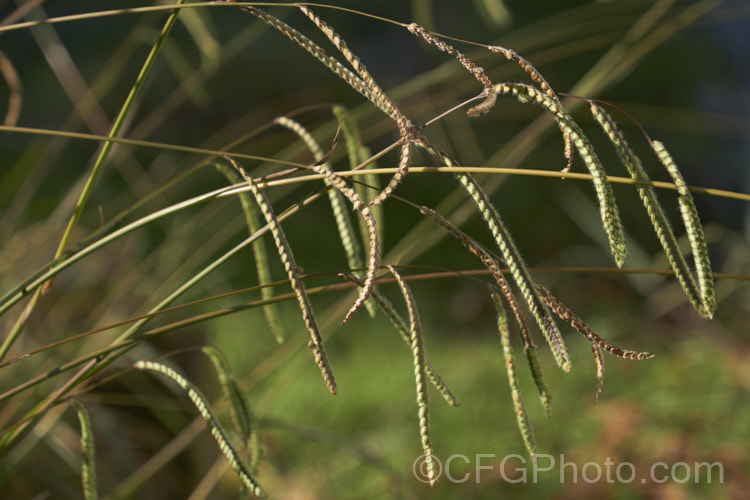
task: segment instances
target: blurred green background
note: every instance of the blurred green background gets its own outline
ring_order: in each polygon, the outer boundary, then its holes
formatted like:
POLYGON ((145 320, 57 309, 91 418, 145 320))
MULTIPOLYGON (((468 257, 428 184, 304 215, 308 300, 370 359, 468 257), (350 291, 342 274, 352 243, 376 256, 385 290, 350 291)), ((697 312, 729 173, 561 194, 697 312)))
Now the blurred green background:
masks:
MULTIPOLYGON (((413 281, 430 360, 462 403, 453 409, 431 392, 432 440, 437 458, 456 456, 451 473, 465 482, 442 480, 432 489, 414 478, 411 465, 420 454, 411 354, 386 319, 361 312, 345 327, 338 326, 354 295, 332 291, 312 298, 339 386, 338 396, 329 395, 306 347, 307 336, 295 303, 281 303, 288 340, 279 346, 268 331, 262 311, 256 308, 187 327, 143 344, 109 369, 113 375, 136 360, 179 351, 170 358, 214 401, 220 397, 214 373, 201 353, 184 349, 211 343, 226 354, 256 415, 265 452, 257 477, 273 498, 564 498, 743 499, 750 490, 750 260, 748 202, 696 193, 716 277, 718 308, 714 320, 703 320, 691 309, 675 279, 658 275, 615 273, 589 182, 518 176, 495 176, 493 198, 535 274, 600 335, 621 347, 657 354, 642 363, 607 356, 603 395, 595 402, 597 380, 590 349, 579 333, 564 327, 574 367, 570 374, 558 372, 546 347, 539 351, 553 399, 550 419, 543 414, 519 344, 515 346, 522 386, 540 453, 578 464, 632 463, 638 473, 631 483, 561 479, 558 465, 535 480, 516 425, 486 275, 413 281), (647 479, 650 466, 721 462, 724 480, 684 474, 661 483, 647 479), (596 267, 606 272, 562 272, 557 268, 596 267)), ((747 56, 750 7, 746 1, 445 1, 332 2, 404 23, 416 20, 428 29, 457 38, 512 48, 532 62, 557 91, 604 99, 626 110, 654 139, 665 142, 690 185, 750 193, 750 67, 747 56)), ((308 163, 311 157, 290 132, 266 126, 275 116, 313 107, 295 116, 328 149, 336 128, 328 103, 342 103, 359 125, 364 142, 375 152, 397 139, 397 130, 362 98, 286 38, 231 7, 184 9, 139 96, 123 137, 213 149, 259 129, 232 151, 308 163)), ((61 274, 39 305, 11 355, 19 355, 73 335, 139 315, 248 235, 237 199, 221 199, 165 218, 108 246, 61 274)), ((145 374, 127 372, 80 394, 91 414, 97 445, 100 494, 143 498, 234 498, 240 484, 183 394, 145 374)), ((14 66, 24 89, 19 126, 105 135, 167 16, 162 11, 74 21, 1 33, 0 49, 14 66)), ((0 141, 0 285, 7 290, 51 259, 99 147, 97 142, 4 132, 0 141)), ((482 90, 456 62, 396 25, 342 11, 316 8, 416 124, 420 124, 482 90)), ((116 146, 74 236, 74 245, 136 203, 146 200, 125 222, 227 183, 212 167, 192 169, 202 156, 155 148, 116 146)), ((538 110, 503 97, 491 112, 473 121, 457 112, 425 130, 427 137, 464 164, 558 170, 564 167, 562 139, 538 110)), ((61 411, 9 452, 0 468, 0 484, 14 498, 81 498, 76 416, 61 411)), ((404 273, 479 269, 478 260, 407 206, 392 198, 385 206, 383 263, 411 265, 404 273)), ((327 201, 320 200, 283 223, 297 259, 307 273, 335 273, 347 268, 327 201)), ((452 178, 434 173, 410 175, 396 194, 455 216, 466 232, 491 248, 491 240, 479 217, 463 210, 452 178)), ((615 186, 631 253, 626 269, 669 268, 633 187, 615 186)), ((112 341, 122 327, 51 349, 3 368, 2 391, 112 341)), ((251 252, 246 248, 178 300, 181 304, 253 286, 258 282, 251 252)), ((133 2, 19 2, 1 5, 0 20, 27 6, 22 21, 132 6, 133 2)), ((610 175, 627 175, 611 147, 578 101, 565 101, 594 144, 610 175)), ((517 67, 479 47, 456 43, 496 81, 528 81, 517 67)), ((57 377, 5 403, 0 412, 3 430, 65 380, 57 377)), ((638 128, 623 114, 612 111, 653 179, 668 180, 638 128)), ((203 303, 154 318, 153 327, 259 298, 256 291, 203 303)), ((293 8, 269 6, 268 10, 328 48, 314 26, 293 8)), ((269 192, 278 212, 320 186, 304 185, 269 192)), ((683 234, 674 192, 659 191, 678 235, 683 234)), ((2 332, 8 332, 22 308, 0 317, 2 332)), ((308 287, 337 282, 334 274, 306 280, 308 287)), ((406 314, 394 284, 381 289, 406 314)), ((271 173, 273 165, 246 162, 245 167, 271 173)), ((349 168, 340 146, 333 167, 349 168)), ((390 153, 377 166, 394 167, 398 156, 390 153)), ((273 277, 284 280, 283 267, 273 260, 273 277)), ((416 165, 432 164, 427 156, 416 156, 416 165)))

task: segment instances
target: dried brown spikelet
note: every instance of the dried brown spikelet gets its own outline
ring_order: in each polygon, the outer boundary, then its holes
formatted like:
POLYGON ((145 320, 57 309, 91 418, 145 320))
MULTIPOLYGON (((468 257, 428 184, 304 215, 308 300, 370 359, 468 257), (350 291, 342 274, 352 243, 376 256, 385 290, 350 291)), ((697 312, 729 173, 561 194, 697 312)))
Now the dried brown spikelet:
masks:
POLYGON ((440 50, 453 56, 483 85, 486 96, 484 101, 478 105, 467 110, 467 115, 474 117, 487 112, 493 107, 496 101, 497 95, 492 82, 486 75, 483 69, 477 65, 466 56, 451 45, 435 37, 429 33, 421 26, 416 23, 411 23, 406 27, 410 32, 422 38, 429 43, 434 45, 440 50))
MULTIPOLYGON (((494 53, 504 55, 507 59, 516 63, 525 72, 530 76, 533 81, 539 85, 542 91, 557 102, 560 107, 562 107, 560 100, 549 84, 539 71, 527 60, 514 51, 500 46, 489 46, 488 49, 494 53)), ((562 171, 567 172, 571 170, 573 158, 573 148, 571 139, 568 133, 563 130, 564 150, 564 155, 567 160, 567 167, 562 171)))
POLYGON ((535 283, 542 298, 550 309, 556 313, 560 318, 569 322, 572 326, 589 340, 611 354, 620 357, 633 360, 641 360, 648 359, 654 356, 651 352, 641 352, 623 349, 618 347, 597 335, 592 329, 576 315, 546 288, 539 283, 535 283))
POLYGON ((476 256, 480 259, 485 266, 491 273, 509 305, 515 317, 526 348, 536 348, 525 321, 518 302, 502 272, 499 263, 483 248, 444 217, 430 208, 425 206, 419 207, 421 213, 430 217, 454 236, 476 256))

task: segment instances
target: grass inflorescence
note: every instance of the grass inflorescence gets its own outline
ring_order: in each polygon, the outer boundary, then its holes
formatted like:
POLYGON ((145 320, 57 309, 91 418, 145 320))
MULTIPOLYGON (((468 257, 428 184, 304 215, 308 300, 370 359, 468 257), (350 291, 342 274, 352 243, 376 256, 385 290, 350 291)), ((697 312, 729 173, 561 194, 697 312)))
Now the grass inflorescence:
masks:
MULTIPOLYGON (((481 265, 484 296, 493 306, 516 425, 530 458, 537 457, 537 443, 522 395, 523 379, 514 356, 513 342, 521 345, 544 412, 550 417, 552 397, 542 370, 545 343, 562 372, 571 372, 574 354, 555 317, 570 325, 591 344, 599 400, 604 380, 604 354, 637 361, 653 358, 653 353, 622 348, 603 338, 534 275, 502 201, 485 180, 503 165, 462 167, 462 147, 450 148, 429 133, 433 125, 449 127, 457 109, 483 128, 507 95, 542 109, 563 136, 565 166, 553 175, 591 180, 601 234, 618 269, 626 267, 628 252, 620 205, 611 186, 614 181, 590 138, 541 71, 514 49, 471 41, 466 51, 457 49, 461 42, 430 31, 416 22, 404 23, 337 8, 374 24, 384 21, 419 38, 420 44, 454 59, 444 72, 455 87, 427 106, 426 99, 401 99, 403 89, 387 89, 378 82, 356 46, 348 44, 326 16, 331 5, 217 2, 192 4, 181 1, 164 8, 166 19, 155 32, 135 33, 111 59, 124 66, 139 42, 149 36, 149 50, 112 122, 102 131, 74 132, 92 101, 84 101, 56 131, 17 126, 24 97, 19 72, 5 52, 0 52, 0 71, 11 93, 2 131, 52 136, 38 167, 43 174, 67 141, 99 141, 90 171, 58 198, 56 212, 42 232, 51 258, 18 263, 21 274, 3 286, 0 313, 7 331, 0 349, 0 368, 11 374, 0 400, 0 449, 11 472, 57 426, 67 426, 57 406, 68 401, 78 412, 84 497, 94 499, 103 488, 97 473, 94 437, 98 431, 88 415, 106 405, 83 405, 78 397, 89 392, 118 400, 101 388, 111 384, 132 385, 133 368, 171 379, 190 401, 220 447, 217 462, 196 487, 191 498, 207 498, 226 468, 235 472, 241 495, 266 496, 256 477, 273 479, 274 471, 265 467, 264 432, 285 426, 268 415, 301 372, 293 357, 305 341, 330 395, 363 379, 344 377, 337 383, 324 341, 342 318, 355 341, 363 330, 354 313, 366 307, 374 324, 383 314, 409 348, 416 396, 418 433, 429 485, 439 481, 439 462, 432 443, 429 385, 453 408, 459 400, 427 356, 425 342, 431 332, 418 313, 419 289, 411 287, 409 244, 420 243, 414 233, 399 235, 407 250, 388 253, 385 234, 411 215, 432 226, 433 233, 452 235, 481 265), (204 13, 215 9, 253 32, 226 43, 237 53, 258 51, 256 39, 266 29, 268 40, 291 54, 294 46, 365 100, 363 107, 326 103, 285 110, 264 122, 252 114, 206 136, 205 145, 182 146, 136 134, 142 97, 161 62, 182 82, 174 100, 199 107, 212 99, 207 77, 220 74, 222 38, 204 13), (173 331, 189 335, 206 324, 220 324, 233 335, 223 347, 200 344, 201 359, 219 379, 219 395, 215 403, 203 394, 200 368, 187 377, 156 358, 190 350, 170 344, 173 331), (447 180, 452 193, 434 204, 422 201, 407 180, 426 172, 447 180), (173 27, 180 21, 201 57, 201 79, 179 78, 191 62, 173 27), (79 292, 90 306, 69 314, 54 303, 79 292), (110 165, 129 188, 112 196, 110 182, 99 192, 110 165), (513 65, 529 83, 501 79, 497 59, 513 65), (147 173, 133 149, 153 150, 155 167, 147 173), (446 99, 474 86, 479 93, 457 105, 446 99), (91 289, 76 292, 69 277, 77 271, 91 289), (219 307, 212 300, 233 300, 243 292, 261 296, 219 307), (404 317, 385 295, 397 290, 403 300, 404 317), (184 169, 166 167, 178 154, 191 158, 184 169), (476 233, 463 223, 472 214, 484 225, 476 233), (169 306, 188 292, 203 295, 182 305, 169 306), (277 343, 270 349, 257 334, 269 330, 277 343), (250 391, 267 391, 252 408, 248 404, 250 391), (317 199, 328 197, 329 208, 315 212, 317 199), (576 152, 587 173, 574 172, 576 152), (96 266, 123 273, 117 281, 96 266), (306 274, 299 265, 304 260, 317 268, 306 274), (209 290, 249 288, 210 296, 209 290), (344 290, 347 300, 323 300, 344 290), (147 330, 145 325, 157 317, 164 323, 147 330), (329 216, 337 234, 325 233, 329 216), (415 165, 417 157, 440 167, 415 165), (273 278, 280 263, 284 279, 273 278), (38 332, 46 314, 53 318, 38 332), (170 253, 159 253, 160 239, 170 253), (318 287, 311 280, 330 280, 318 287)), ((672 182, 695 269, 689 263, 646 170, 601 100, 581 97, 618 157, 638 195, 676 283, 699 316, 712 319, 718 305, 708 243, 690 188, 663 142, 645 139, 672 182)), ((176 455, 184 442, 164 447, 112 491, 134 493, 176 455)), ((130 390, 126 403, 149 409, 148 417, 174 433, 179 427, 154 397, 156 386, 144 385, 130 390)), ((79 91, 88 99, 108 94, 116 83, 103 74, 91 88, 79 91)), ((58 20, 10 24, 4 32, 97 17, 90 14, 58 20)), ((166 104, 147 115, 152 132, 170 121, 166 104)), ((18 176, 41 146, 32 142, 13 171, 18 176)), ((25 248, 33 246, 33 228, 16 227, 25 248)), ((296 433, 328 443, 336 439, 298 428, 296 433)), ((336 360, 347 354, 327 339, 336 360)), ((365 447, 349 446, 369 460, 365 447)), ((530 225, 543 228, 545 220, 533 220, 530 225)), ((262 76, 282 80, 282 72, 262 76)), ((312 366, 308 355, 298 366, 312 366)), ((442 263, 451 271, 451 258, 442 263)))

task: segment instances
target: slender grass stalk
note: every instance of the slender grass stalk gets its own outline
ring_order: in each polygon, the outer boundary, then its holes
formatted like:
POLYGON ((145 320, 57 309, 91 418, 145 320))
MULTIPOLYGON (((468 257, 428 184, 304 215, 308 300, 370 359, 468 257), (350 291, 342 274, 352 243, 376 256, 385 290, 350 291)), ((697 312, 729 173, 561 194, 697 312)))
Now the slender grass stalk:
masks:
MULTIPOLYGON (((179 8, 170 15, 146 60, 134 84, 110 130, 109 136, 113 137, 119 135, 137 94, 150 70, 163 43, 177 18, 179 8)), ((98 177, 114 143, 108 141, 104 143, 97 159, 79 197, 73 214, 70 219, 61 239, 55 254, 55 259, 62 257, 67 247, 73 232, 81 216, 98 177)), ((40 296, 53 284, 49 280, 45 286, 36 290, 27 306, 17 320, 0 348, 0 360, 4 359, 8 351, 23 331, 27 321, 38 302, 40 296)), ((186 0, 179 0, 178 4, 182 4, 186 0)))

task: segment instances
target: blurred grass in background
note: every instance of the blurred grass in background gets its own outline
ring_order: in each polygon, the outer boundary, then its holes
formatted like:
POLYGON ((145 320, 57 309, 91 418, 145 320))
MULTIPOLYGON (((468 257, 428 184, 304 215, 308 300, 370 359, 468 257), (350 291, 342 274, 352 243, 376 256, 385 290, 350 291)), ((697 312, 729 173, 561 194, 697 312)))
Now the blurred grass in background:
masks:
MULTIPOLYGON (((289 339, 277 345, 257 308, 189 326, 143 344, 111 368, 110 375, 138 360, 207 343, 225 352, 258 419, 265 452, 257 477, 273 498, 745 498, 750 487, 750 383, 748 202, 695 194, 716 272, 738 276, 716 278, 718 308, 714 321, 699 320, 673 278, 650 274, 545 272, 544 268, 581 267, 613 268, 588 182, 519 176, 497 177, 494 200, 536 275, 599 334, 622 347, 655 352, 656 358, 638 363, 607 356, 604 390, 597 403, 594 362, 583 338, 565 328, 574 371, 559 377, 547 350, 540 354, 553 397, 552 418, 545 418, 525 367, 518 371, 541 453, 579 463, 632 462, 640 474, 632 484, 559 480, 559 468, 517 485, 502 478, 499 462, 512 453, 528 461, 515 423, 493 308, 481 278, 453 277, 413 282, 431 360, 463 405, 453 409, 432 393, 432 440, 439 459, 463 453, 470 461, 454 460, 453 476, 470 478, 457 485, 444 478, 432 489, 413 478, 412 463, 420 454, 411 355, 385 318, 359 314, 348 326, 337 327, 353 296, 335 291, 313 297, 339 387, 336 398, 329 395, 310 357, 298 308, 289 302, 280 305, 289 339), (723 464, 724 482, 640 481, 652 463, 717 462, 723 464), (487 454, 480 464, 494 467, 476 474, 476 454, 487 454)), ((429 29, 458 38, 510 47, 534 63, 556 90, 605 99, 630 112, 653 138, 666 143, 689 184, 750 193, 750 82, 746 54, 750 9, 742 1, 412 2, 337 2, 401 22, 416 20, 429 29)), ((328 148, 336 128, 327 103, 343 103, 360 126, 363 140, 375 153, 398 137, 390 124, 371 106, 286 39, 232 7, 183 9, 130 114, 123 137, 214 149, 258 130, 232 151, 309 164, 310 156, 290 132, 266 126, 274 117, 312 106, 296 116, 328 148)), ((248 235, 237 199, 226 198, 187 209, 118 240, 60 275, 36 308, 11 357, 79 333, 137 316, 248 235)), ((80 396, 90 412, 96 440, 100 494, 145 498, 234 498, 240 484, 184 396, 143 373, 126 373, 80 396)), ((105 135, 166 18, 164 11, 67 22, 1 33, 0 48, 15 68, 24 87, 19 126, 105 135)), ((5 132, 0 142, 1 284, 4 292, 50 261, 99 147, 97 142, 5 132)), ((478 93, 478 85, 454 62, 395 25, 322 7, 316 11, 337 31, 416 124, 478 93)), ((203 157, 178 151, 116 145, 72 240, 80 241, 139 202, 126 222, 227 183, 211 168, 191 169, 203 157)), ((467 165, 563 169, 562 142, 538 111, 503 98, 490 113, 472 121, 457 112, 425 130, 426 136, 467 165)), ((79 430, 73 413, 57 406, 2 459, 0 485, 14 498, 80 498, 79 430)), ((384 262, 416 266, 404 274, 477 268, 476 259, 402 203, 392 198, 385 206, 384 262)), ((317 201, 283 224, 300 265, 309 273, 339 272, 346 266, 328 205, 317 201)), ((625 268, 668 269, 633 186, 615 186, 632 256, 625 268)), ((2 369, 2 391, 109 343, 123 327, 51 349, 2 369)), ((179 299, 181 304, 257 284, 252 253, 246 248, 179 299)), ((436 174, 413 174, 396 193, 448 213, 460 205, 452 179, 436 174)), ((42 2, 14 22, 131 6, 130 2, 72 2, 42 2)), ((171 357, 213 401, 220 397, 215 377, 203 355, 187 350, 171 357)), ((0 428, 5 429, 64 381, 54 377, 0 407, 0 428)), ((151 328, 259 298, 257 291, 196 305, 154 318, 151 328)), ((486 51, 462 46, 497 81, 526 81, 520 70, 486 51)), ((610 175, 624 175, 612 148, 581 108, 574 114, 591 137, 610 175)), ((614 113, 654 179, 666 180, 640 132, 623 114, 614 113)), ((272 7, 268 10, 318 41, 312 25, 293 8, 272 7)), ((274 207, 284 208, 314 189, 306 185, 272 190, 274 207)), ((480 219, 457 210, 464 231, 489 243, 480 219)), ((660 190, 660 199, 678 221, 675 193, 660 190)), ((0 318, 3 333, 8 331, 22 310, 19 305, 0 318)), ((32 2, 3 5, 2 20, 32 2)), ((400 308, 395 285, 381 287, 400 308)), ((325 276, 308 280, 307 287, 334 282, 325 276)), ((393 153, 378 162, 380 167, 396 166, 393 153)), ((284 278, 281 266, 272 261, 275 280, 284 278)), ((337 151, 335 169, 349 168, 337 151)))

